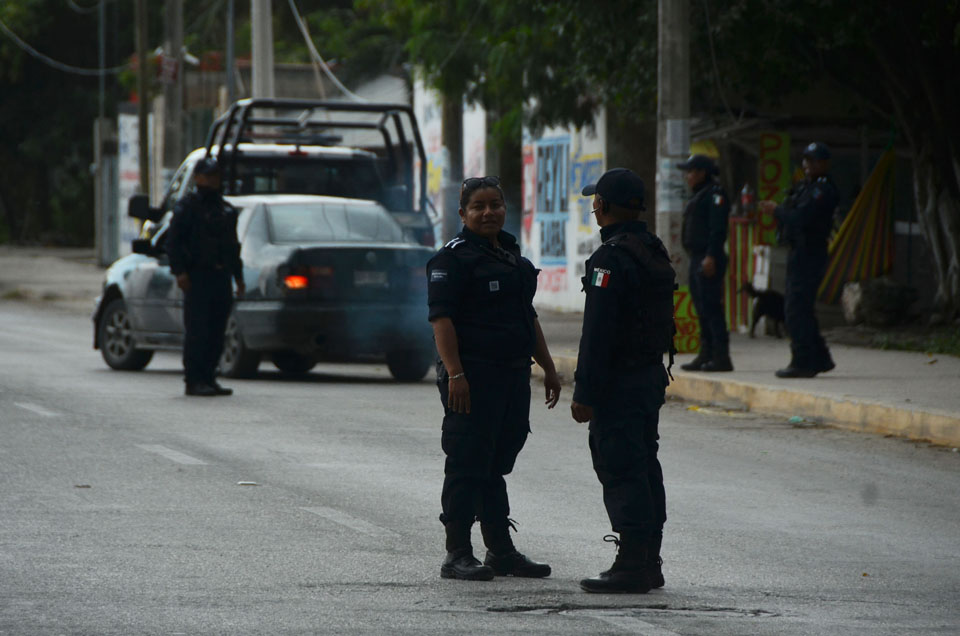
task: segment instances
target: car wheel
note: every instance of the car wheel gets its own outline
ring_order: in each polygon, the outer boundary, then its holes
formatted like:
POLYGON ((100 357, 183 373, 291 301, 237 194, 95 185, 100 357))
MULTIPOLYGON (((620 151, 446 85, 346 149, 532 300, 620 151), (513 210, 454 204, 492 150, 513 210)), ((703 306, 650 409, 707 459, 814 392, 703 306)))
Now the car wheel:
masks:
POLYGON ((422 380, 426 375, 429 369, 435 363, 435 355, 431 352, 412 350, 401 350, 387 353, 386 359, 388 368, 393 377, 400 382, 416 382, 422 380))
POLYGON ((235 313, 230 313, 224 335, 224 346, 220 361, 220 373, 224 376, 234 378, 246 378, 253 377, 258 369, 261 356, 260 352, 250 350, 245 344, 235 313))
POLYGON ((286 374, 295 375, 302 375, 307 373, 316 366, 317 361, 314 357, 294 353, 287 351, 280 351, 272 353, 272 359, 275 366, 281 371, 286 374))
POLYGON ((99 326, 99 342, 102 357, 109 367, 118 370, 141 370, 146 367, 152 358, 154 351, 137 349, 132 336, 132 327, 129 314, 124 301, 120 299, 115 299, 108 304, 101 318, 99 326))

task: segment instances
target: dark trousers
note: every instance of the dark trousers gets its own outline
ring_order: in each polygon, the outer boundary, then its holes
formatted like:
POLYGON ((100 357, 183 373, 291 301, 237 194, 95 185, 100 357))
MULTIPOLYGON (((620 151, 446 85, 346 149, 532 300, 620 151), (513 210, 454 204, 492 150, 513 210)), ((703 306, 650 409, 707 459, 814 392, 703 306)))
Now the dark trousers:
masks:
POLYGON ((231 275, 225 270, 200 270, 190 272, 190 290, 184 294, 184 334, 183 364, 185 372, 185 381, 188 385, 213 382, 224 344, 224 333, 232 305, 232 294, 231 275))
POLYGON ((705 359, 720 359, 729 356, 729 337, 723 305, 723 286, 727 263, 726 257, 716 259, 716 271, 713 277, 706 277, 702 271, 701 263, 706 254, 702 254, 690 254, 689 286, 691 297, 698 315, 701 342, 700 353, 705 359))
POLYGON ((481 363, 464 362, 464 368, 470 388, 471 412, 467 414, 453 412, 447 408, 448 375, 442 364, 438 365, 438 386, 445 413, 443 420, 441 442, 446 458, 444 470, 445 476, 441 496, 442 513, 440 520, 445 523, 450 521, 471 523, 476 519, 488 523, 498 524, 507 520, 510 509, 504 476, 510 473, 530 431, 529 420, 530 396, 530 366, 512 368, 481 363))
POLYGON ((604 503, 614 532, 631 531, 644 534, 654 534, 660 531, 667 518, 662 468, 657 457, 659 411, 664 402, 668 377, 662 363, 635 368, 628 372, 612 374, 611 385, 602 403, 594 407, 594 416, 589 425, 589 443, 594 469, 602 486, 604 503))
POLYGON ((829 351, 821 334, 815 312, 815 303, 818 290, 824 275, 827 261, 827 255, 825 250, 821 253, 811 253, 804 251, 792 250, 788 258, 785 295, 785 321, 791 340, 791 366, 804 369, 818 369, 832 362, 829 351))

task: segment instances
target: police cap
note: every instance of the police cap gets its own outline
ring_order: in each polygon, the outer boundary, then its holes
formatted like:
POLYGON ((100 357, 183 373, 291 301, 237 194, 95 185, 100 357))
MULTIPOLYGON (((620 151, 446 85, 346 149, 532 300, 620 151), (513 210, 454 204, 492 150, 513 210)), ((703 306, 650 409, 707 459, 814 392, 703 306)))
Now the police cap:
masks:
POLYGON ((207 175, 219 174, 221 169, 218 160, 214 157, 208 156, 198 161, 194 168, 194 174, 207 175))
POLYGON ((718 173, 717 167, 713 159, 706 155, 702 154, 693 154, 686 161, 675 165, 678 168, 685 171, 696 170, 702 170, 708 175, 713 175, 718 173))
POLYGON ((644 185, 642 180, 631 170, 624 168, 614 168, 604 173, 596 183, 588 185, 582 189, 582 196, 599 195, 606 201, 628 209, 645 210, 644 201, 644 185))
POLYGON ((803 157, 817 160, 827 160, 831 158, 831 153, 829 149, 825 144, 818 142, 811 142, 804 150, 802 154, 803 157))

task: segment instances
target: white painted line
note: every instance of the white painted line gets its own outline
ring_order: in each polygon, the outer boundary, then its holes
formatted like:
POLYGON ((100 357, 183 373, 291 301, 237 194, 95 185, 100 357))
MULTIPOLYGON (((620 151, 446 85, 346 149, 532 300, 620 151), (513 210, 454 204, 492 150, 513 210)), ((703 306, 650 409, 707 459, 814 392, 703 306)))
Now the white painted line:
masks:
POLYGON ((312 507, 301 507, 302 510, 316 515, 338 524, 367 535, 374 537, 388 537, 398 535, 395 532, 350 515, 337 509, 320 506, 312 507))
POLYGON ((679 633, 663 628, 657 626, 635 617, 624 614, 613 614, 608 610, 585 610, 587 611, 578 610, 574 615, 586 615, 604 622, 612 626, 620 628, 624 630, 628 633, 635 634, 642 636, 680 636, 679 633))
POLYGON ((20 408, 45 417, 56 417, 60 415, 60 413, 46 409, 46 408, 30 403, 18 402, 14 405, 20 408))
POLYGON ((195 465, 207 465, 204 461, 166 447, 161 445, 153 445, 137 444, 138 447, 149 452, 158 454, 180 464, 195 465))

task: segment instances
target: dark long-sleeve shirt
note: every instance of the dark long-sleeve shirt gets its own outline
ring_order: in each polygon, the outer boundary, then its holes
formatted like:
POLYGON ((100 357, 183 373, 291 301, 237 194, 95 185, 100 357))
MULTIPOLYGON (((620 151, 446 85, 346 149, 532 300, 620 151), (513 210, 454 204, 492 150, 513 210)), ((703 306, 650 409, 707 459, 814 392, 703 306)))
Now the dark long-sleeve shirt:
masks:
POLYGON ((240 255, 240 244, 237 237, 237 211, 225 201, 218 191, 200 188, 198 191, 187 195, 176 204, 165 244, 171 271, 175 275, 200 270, 224 269, 239 280, 242 276, 243 267, 240 255))

